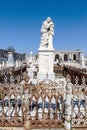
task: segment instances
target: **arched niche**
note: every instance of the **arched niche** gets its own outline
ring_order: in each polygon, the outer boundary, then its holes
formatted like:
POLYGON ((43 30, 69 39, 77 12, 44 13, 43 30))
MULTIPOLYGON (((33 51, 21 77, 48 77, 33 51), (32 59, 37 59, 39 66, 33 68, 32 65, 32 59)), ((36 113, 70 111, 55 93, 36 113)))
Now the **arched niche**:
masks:
POLYGON ((59 54, 56 54, 55 57, 55 61, 59 60, 59 54))
POLYGON ((64 61, 68 61, 68 55, 66 54, 64 54, 64 61))
POLYGON ((73 60, 76 60, 76 54, 73 54, 73 60))

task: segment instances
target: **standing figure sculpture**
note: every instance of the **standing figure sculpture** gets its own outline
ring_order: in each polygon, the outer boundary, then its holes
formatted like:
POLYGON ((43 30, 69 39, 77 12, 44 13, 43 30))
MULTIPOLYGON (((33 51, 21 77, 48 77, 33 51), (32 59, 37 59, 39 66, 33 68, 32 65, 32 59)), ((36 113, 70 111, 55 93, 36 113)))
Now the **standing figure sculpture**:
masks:
POLYGON ((41 41, 40 48, 44 48, 45 47, 46 48, 53 49, 53 44, 52 46, 53 42, 52 41, 54 33, 54 25, 51 18, 49 16, 43 23, 41 29, 42 36, 41 37, 41 41))

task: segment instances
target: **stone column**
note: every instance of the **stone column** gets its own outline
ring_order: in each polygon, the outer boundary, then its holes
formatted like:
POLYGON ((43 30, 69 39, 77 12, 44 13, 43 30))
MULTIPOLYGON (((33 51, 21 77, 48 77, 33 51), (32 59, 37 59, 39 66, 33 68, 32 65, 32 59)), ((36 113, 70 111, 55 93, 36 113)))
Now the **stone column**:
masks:
POLYGON ((24 94, 24 102, 23 106, 24 110, 24 130, 30 130, 30 126, 29 115, 29 97, 28 90, 27 88, 24 94))
POLYGON ((64 60, 64 54, 62 52, 61 55, 62 63, 64 60))
POLYGON ((23 85, 23 109, 24 123, 24 130, 30 130, 30 126, 29 117, 29 83, 28 85, 29 78, 28 74, 25 74, 23 77, 24 81, 22 85, 23 85))
POLYGON ((29 63, 32 63, 33 61, 33 52, 31 50, 29 58, 29 63))
POLYGON ((72 108, 71 104, 72 98, 72 85, 70 76, 68 75, 66 78, 67 82, 66 89, 66 106, 65 104, 66 108, 66 114, 65 123, 65 127, 67 130, 71 130, 71 122, 72 108))
POLYGON ((71 63, 72 57, 72 53, 69 53, 69 60, 71 63))
POLYGON ((2 68, 5 68, 5 63, 6 62, 2 61, 2 68))
POLYGON ((85 67, 85 63, 84 54, 83 52, 81 55, 81 63, 83 69, 85 67))

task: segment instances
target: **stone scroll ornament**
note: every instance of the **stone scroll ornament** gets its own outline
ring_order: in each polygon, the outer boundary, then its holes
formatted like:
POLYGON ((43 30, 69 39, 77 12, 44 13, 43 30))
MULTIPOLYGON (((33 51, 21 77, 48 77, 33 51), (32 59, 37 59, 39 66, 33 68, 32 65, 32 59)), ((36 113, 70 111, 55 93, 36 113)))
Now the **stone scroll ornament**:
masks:
POLYGON ((50 17, 46 17, 48 18, 43 22, 41 29, 41 35, 42 33, 41 38, 40 48, 45 48, 43 47, 48 48, 53 48, 52 44, 53 42, 52 41, 54 33, 54 23, 53 23, 51 18, 50 17))

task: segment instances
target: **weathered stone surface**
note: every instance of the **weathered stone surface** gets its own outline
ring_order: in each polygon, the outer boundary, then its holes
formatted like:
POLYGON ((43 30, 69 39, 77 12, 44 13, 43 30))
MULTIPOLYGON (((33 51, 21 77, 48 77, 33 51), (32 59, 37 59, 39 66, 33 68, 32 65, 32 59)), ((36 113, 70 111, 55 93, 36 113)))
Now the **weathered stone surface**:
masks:
POLYGON ((24 130, 24 128, 22 127, 0 127, 0 130, 24 130))

